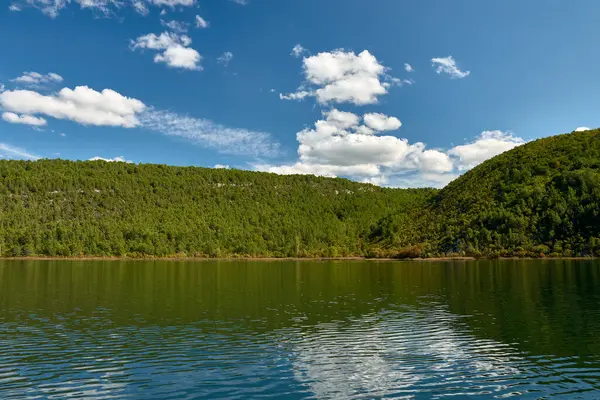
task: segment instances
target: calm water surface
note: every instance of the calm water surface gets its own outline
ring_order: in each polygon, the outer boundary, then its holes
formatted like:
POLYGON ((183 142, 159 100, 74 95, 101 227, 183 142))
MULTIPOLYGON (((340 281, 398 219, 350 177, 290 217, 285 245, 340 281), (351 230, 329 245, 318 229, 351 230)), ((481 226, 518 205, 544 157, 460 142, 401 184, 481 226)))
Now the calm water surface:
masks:
POLYGON ((0 398, 141 398, 145 399, 214 398, 318 398, 327 399, 378 398, 434 399, 439 398, 531 398, 600 399, 600 262, 564 261, 451 262, 419 263, 379 262, 157 262, 1 261, 0 266, 0 398))

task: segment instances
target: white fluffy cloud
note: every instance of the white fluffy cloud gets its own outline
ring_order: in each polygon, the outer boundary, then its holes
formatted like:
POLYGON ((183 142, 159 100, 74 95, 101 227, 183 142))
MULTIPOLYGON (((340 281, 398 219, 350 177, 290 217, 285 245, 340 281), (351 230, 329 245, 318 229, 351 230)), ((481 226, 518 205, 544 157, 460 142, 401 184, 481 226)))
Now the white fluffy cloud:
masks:
POLYGON ((43 126, 47 124, 47 122, 45 119, 36 117, 29 115, 19 115, 15 113, 9 112, 4 112, 2 115, 3 120, 10 123, 30 125, 33 126, 43 126))
MULTIPOLYGON (((301 162, 309 164, 332 165, 344 167, 358 166, 372 172, 377 170, 372 166, 383 165, 393 165, 402 161, 405 156, 410 152, 410 147, 406 140, 397 138, 393 136, 380 136, 374 135, 374 129, 365 133, 361 128, 360 123, 361 119, 358 115, 334 109, 324 113, 325 119, 317 121, 313 129, 305 129, 297 133, 297 139, 299 143, 298 154, 301 162)), ((381 114, 382 118, 391 118, 381 114)), ((364 116, 369 117, 370 113, 364 116)))
POLYGON ((525 143, 523 139, 515 136, 509 132, 504 132, 497 130, 492 131, 484 131, 471 143, 454 147, 448 151, 449 155, 458 159, 456 163, 460 171, 472 168, 486 160, 525 143))
POLYGON ((414 69, 411 64, 405 63, 404 65, 406 73, 407 72, 413 72, 414 70, 414 69))
POLYGON ((375 184, 384 184, 401 187, 430 186, 438 187, 443 186, 458 176, 460 172, 472 167, 492 157, 526 142, 512 134, 499 131, 485 131, 472 142, 465 145, 454 147, 447 151, 426 148, 425 144, 418 142, 411 144, 405 139, 389 135, 379 135, 378 133, 399 128, 401 124, 398 119, 381 114, 365 114, 362 118, 355 114, 334 109, 323 113, 324 118, 317 121, 312 129, 305 129, 297 133, 298 147, 298 161, 291 164, 281 165, 258 164, 253 167, 258 170, 283 174, 312 174, 332 177, 343 176, 375 184))
POLYGON ((28 159, 35 160, 40 158, 40 157, 25 150, 20 148, 9 145, 4 143, 0 143, 0 159, 28 159))
POLYGON ((163 50, 175 45, 188 46, 191 44, 191 38, 186 35, 180 35, 170 32, 164 32, 159 35, 149 34, 138 37, 135 41, 131 41, 131 46, 135 49, 139 48, 157 50, 163 50))
POLYGON ((312 85, 315 89, 307 90, 301 89, 296 93, 279 96, 283 99, 290 100, 301 99, 308 96, 315 96, 318 102, 322 104, 333 103, 351 103, 357 105, 373 104, 378 102, 378 97, 387 93, 391 85, 396 81, 386 73, 388 69, 381 64, 370 52, 366 50, 357 55, 353 52, 347 52, 341 49, 330 52, 321 53, 303 59, 303 68, 307 84, 312 85))
POLYGON ((378 175, 380 176, 373 176, 366 178, 362 179, 361 183, 369 183, 378 186, 382 186, 387 185, 389 181, 387 177, 383 175, 378 175))
POLYGON ((174 68, 180 68, 192 70, 200 70, 203 68, 198 65, 201 57, 197 51, 191 48, 188 48, 177 45, 168 48, 161 54, 156 55, 154 59, 155 62, 163 62, 174 68))
POLYGON ((165 63, 169 66, 175 68, 179 68, 191 70, 203 70, 199 64, 202 58, 196 50, 189 47, 192 42, 188 35, 179 35, 173 32, 164 32, 157 36, 152 33, 138 37, 135 41, 131 40, 131 46, 132 50, 141 49, 147 49, 159 51, 154 58, 154 63, 165 63))
MULTIPOLYGON (((373 177, 382 174, 382 169, 391 168, 404 168, 403 164, 407 162, 412 165, 413 161, 408 159, 409 154, 419 149, 413 145, 409 145, 407 140, 391 136, 376 136, 375 129, 360 125, 361 117, 352 113, 334 109, 323 114, 325 119, 317 121, 313 129, 305 129, 297 133, 299 162, 291 165, 276 166, 268 165, 255 165, 260 170, 285 174, 311 174, 329 176, 373 177)), ((393 117, 378 115, 377 120, 392 121, 393 117)), ((364 116, 371 118, 373 114, 368 114, 364 116)), ((380 125, 376 128, 389 127, 380 125)))
MULTIPOLYGON (((360 117, 357 115, 350 112, 346 112, 335 109, 331 110, 323 113, 326 118, 326 125, 334 127, 338 129, 346 129, 355 128, 359 125, 360 121, 360 117)), ((321 123, 323 121, 318 121, 317 124, 321 123)))
POLYGON ((230 154, 260 156, 273 156, 279 154, 279 144, 274 142, 270 134, 243 129, 231 128, 221 125, 209 120, 183 116, 169 111, 149 110, 140 115, 140 121, 144 128, 167 135, 185 139, 209 148, 213 148, 222 153, 230 154))
POLYGON ((219 169, 230 169, 230 166, 229 165, 217 164, 212 168, 219 169))
POLYGON ((391 131, 399 129, 402 125, 400 120, 395 117, 389 117, 383 114, 377 113, 370 113, 364 115, 364 119, 365 125, 372 129, 376 131, 391 131))
POLYGON ((43 84, 52 83, 59 83, 63 81, 63 77, 55 73, 41 74, 37 72, 24 72, 22 75, 12 80, 14 82, 25 85, 30 86, 38 86, 43 84))
POLYGON ((579 127, 575 129, 575 132, 581 132, 590 130, 590 128, 588 127, 579 127))
POLYGON ((454 165, 450 158, 447 154, 437 150, 425 150, 419 153, 419 168, 422 172, 431 173, 443 173, 452 172, 454 169, 454 165))
POLYGON ((217 61, 218 63, 223 65, 223 66, 227 67, 233 58, 233 53, 229 52, 224 52, 222 55, 217 58, 217 61))
POLYGON ((266 164, 255 164, 254 168, 259 171, 268 172, 284 175, 312 175, 328 177, 347 176, 355 177, 377 175, 380 171, 378 166, 373 164, 359 165, 345 166, 322 164, 313 164, 298 162, 297 164, 277 166, 266 164))
POLYGON ((37 92, 29 90, 21 90, 5 91, 0 94, 0 107, 9 112, 23 114, 29 116, 42 115, 60 119, 71 120, 86 125, 122 126, 128 128, 140 125, 136 115, 147 107, 139 100, 126 97, 110 89, 106 89, 98 92, 86 86, 79 86, 74 89, 64 88, 56 94, 48 95, 43 95, 37 92))
POLYGON ((195 16, 196 26, 198 28, 204 28, 202 29, 209 28, 211 24, 199 15, 197 15, 195 16))
POLYGON ((89 161, 100 161, 111 162, 115 162, 134 163, 130 160, 126 160, 123 156, 119 156, 112 158, 104 158, 97 156, 94 157, 89 159, 89 161))
POLYGON ((441 58, 432 58, 431 61, 434 67, 437 74, 441 74, 444 73, 450 75, 451 78, 464 78, 470 75, 470 71, 463 71, 459 69, 456 62, 452 56, 441 58))

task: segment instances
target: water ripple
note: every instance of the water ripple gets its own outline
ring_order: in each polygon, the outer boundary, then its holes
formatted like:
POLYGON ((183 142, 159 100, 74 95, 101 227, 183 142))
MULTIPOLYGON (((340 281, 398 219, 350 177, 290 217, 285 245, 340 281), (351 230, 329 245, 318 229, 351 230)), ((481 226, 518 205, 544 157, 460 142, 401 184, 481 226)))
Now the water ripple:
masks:
MULTIPOLYGON (((72 398, 216 399, 283 398, 353 399, 392 398, 404 399, 517 398, 600 399, 600 359, 590 351, 565 351, 559 346, 552 347, 553 352, 540 351, 549 347, 545 341, 538 346, 526 346, 550 326, 564 328, 560 333, 567 344, 573 327, 555 324, 558 318, 550 312, 538 322, 544 327, 526 326, 536 334, 516 334, 517 324, 502 325, 502 313, 490 306, 503 305, 507 298, 496 297, 486 304, 478 300, 467 310, 459 300, 458 306, 439 290, 423 289, 421 293, 414 282, 405 284, 410 289, 398 296, 371 268, 360 270, 365 277, 346 281, 339 291, 327 294, 321 287, 313 290, 300 286, 301 282, 320 282, 307 273, 302 280, 288 279, 293 285, 272 298, 261 293, 262 283, 258 282, 252 297, 242 298, 249 291, 246 280, 239 290, 215 290, 212 281, 203 297, 197 297, 199 283, 186 287, 193 270, 181 267, 185 278, 177 281, 183 297, 177 302, 178 291, 153 299, 147 290, 131 294, 125 290, 115 291, 112 296, 122 299, 119 307, 108 299, 98 300, 102 287, 71 292, 70 296, 81 296, 74 301, 44 304, 36 298, 29 306, 0 296, 0 399, 72 398), (143 308, 143 299, 148 299, 150 306, 143 308), (234 304, 231 297, 243 299, 234 304)), ((522 308, 539 312, 541 302, 522 302, 522 308)), ((151 278, 152 288, 158 288, 163 280, 151 278)), ((271 289, 280 287, 287 280, 278 278, 271 289)), ((590 338, 589 332, 582 330, 577 338, 590 338)), ((21 291, 14 294, 19 300, 27 285, 20 285, 21 291)), ((424 288, 429 281, 416 280, 424 288)), ((593 337, 585 345, 594 346, 593 337)))

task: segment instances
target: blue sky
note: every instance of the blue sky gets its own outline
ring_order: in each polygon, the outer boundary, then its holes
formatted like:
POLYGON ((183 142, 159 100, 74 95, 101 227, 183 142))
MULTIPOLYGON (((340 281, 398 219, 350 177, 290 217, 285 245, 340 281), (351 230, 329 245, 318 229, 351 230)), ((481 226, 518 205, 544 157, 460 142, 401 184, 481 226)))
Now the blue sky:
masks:
POLYGON ((487 158, 533 139, 600 125, 594 93, 598 92, 600 48, 595 27, 600 4, 592 0, 501 1, 291 0, 6 0, 0 11, 0 78, 0 155, 5 158, 113 159, 120 156, 125 161, 212 167, 216 165, 281 173, 307 173, 343 177, 390 186, 441 186, 487 158))

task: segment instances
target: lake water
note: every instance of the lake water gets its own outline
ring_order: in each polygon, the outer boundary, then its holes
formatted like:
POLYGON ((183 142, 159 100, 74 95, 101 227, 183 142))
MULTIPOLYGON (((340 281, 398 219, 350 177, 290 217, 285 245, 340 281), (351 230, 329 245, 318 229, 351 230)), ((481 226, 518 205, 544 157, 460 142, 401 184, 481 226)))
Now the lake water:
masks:
POLYGON ((347 399, 354 398, 457 399, 464 398, 529 398, 600 399, 600 261, 377 262, 373 261, 174 262, 120 261, 0 261, 0 398, 138 398, 149 399, 210 398, 347 399))

